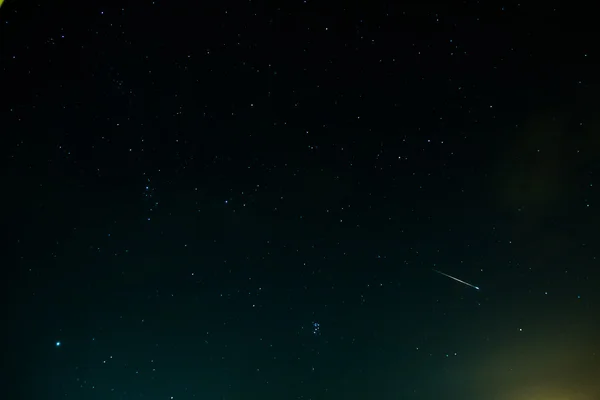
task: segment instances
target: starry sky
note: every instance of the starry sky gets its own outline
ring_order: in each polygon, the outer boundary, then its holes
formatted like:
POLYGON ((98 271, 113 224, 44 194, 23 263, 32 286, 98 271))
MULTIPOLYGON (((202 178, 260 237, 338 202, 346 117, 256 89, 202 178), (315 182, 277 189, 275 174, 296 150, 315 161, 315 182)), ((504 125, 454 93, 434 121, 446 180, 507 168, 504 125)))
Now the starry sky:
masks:
POLYGON ((600 191, 600 126, 597 46, 592 38, 594 15, 561 2, 447 2, 433 3, 227 0, 215 2, 122 1, 118 8, 104 2, 36 2, 7 0, 0 10, 0 132, 3 244, 3 325, 5 371, 1 379, 10 399, 148 400, 395 399, 426 400, 597 400, 600 396, 600 191))

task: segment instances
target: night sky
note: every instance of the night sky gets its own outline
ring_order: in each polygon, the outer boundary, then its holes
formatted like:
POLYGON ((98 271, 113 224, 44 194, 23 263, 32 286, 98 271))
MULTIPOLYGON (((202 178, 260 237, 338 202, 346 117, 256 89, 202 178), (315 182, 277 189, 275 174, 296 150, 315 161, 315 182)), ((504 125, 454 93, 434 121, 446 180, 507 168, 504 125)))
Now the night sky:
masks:
POLYGON ((594 14, 560 2, 528 3, 481 1, 405 4, 390 1, 340 2, 310 0, 262 1, 124 1, 116 8, 105 2, 7 0, 0 9, 0 132, 3 247, 2 266, 3 395, 5 399, 150 400, 392 400, 600 400, 600 117, 598 44, 593 40, 594 14))

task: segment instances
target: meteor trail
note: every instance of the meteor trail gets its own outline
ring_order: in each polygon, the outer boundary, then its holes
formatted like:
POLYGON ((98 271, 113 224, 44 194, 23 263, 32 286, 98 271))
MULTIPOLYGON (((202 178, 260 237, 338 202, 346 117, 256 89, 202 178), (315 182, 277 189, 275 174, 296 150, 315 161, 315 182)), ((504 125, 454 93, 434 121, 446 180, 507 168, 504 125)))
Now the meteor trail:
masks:
POLYGON ((452 279, 458 282, 473 288, 477 290, 480 290, 480 288, 471 284, 466 282, 447 274, 435 269, 431 269, 435 272, 442 275, 452 279))

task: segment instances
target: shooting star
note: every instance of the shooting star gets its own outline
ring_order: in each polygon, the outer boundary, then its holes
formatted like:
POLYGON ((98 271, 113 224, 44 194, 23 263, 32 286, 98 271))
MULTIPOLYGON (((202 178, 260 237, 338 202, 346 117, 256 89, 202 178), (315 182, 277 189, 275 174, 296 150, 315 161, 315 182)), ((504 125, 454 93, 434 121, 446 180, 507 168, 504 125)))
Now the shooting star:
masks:
POLYGON ((480 290, 480 288, 467 282, 461 280, 457 278, 447 274, 435 269, 431 269, 435 272, 442 275, 452 279, 458 282, 473 288, 477 290, 480 290))

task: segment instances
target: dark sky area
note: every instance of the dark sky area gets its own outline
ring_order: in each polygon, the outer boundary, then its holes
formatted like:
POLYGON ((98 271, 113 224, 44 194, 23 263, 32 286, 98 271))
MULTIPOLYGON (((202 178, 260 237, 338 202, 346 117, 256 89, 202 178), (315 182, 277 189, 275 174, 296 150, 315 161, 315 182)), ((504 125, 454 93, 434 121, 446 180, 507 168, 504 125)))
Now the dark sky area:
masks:
POLYGON ((1 257, 5 372, 0 379, 4 399, 151 400, 596 400, 600 399, 600 141, 599 62, 594 13, 565 2, 450 1, 438 4, 371 1, 125 1, 119 2, 6 0, 0 9, 0 136, 3 245, 1 257))

